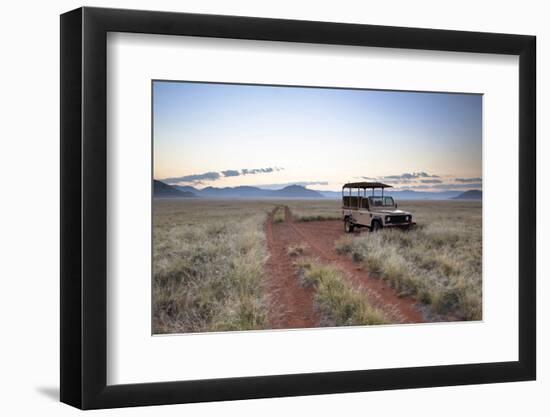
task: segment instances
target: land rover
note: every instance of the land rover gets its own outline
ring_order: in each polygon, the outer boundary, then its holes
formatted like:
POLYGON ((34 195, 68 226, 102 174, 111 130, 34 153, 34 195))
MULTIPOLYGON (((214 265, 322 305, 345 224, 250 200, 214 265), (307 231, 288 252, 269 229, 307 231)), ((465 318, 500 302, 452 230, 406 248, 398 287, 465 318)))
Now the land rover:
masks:
POLYGON ((393 186, 377 182, 356 182, 345 184, 342 188, 342 214, 346 233, 352 233, 356 228, 367 228, 371 231, 376 231, 383 228, 401 228, 406 229, 416 224, 413 220, 412 213, 397 209, 397 205, 392 196, 384 195, 384 189, 393 186), (382 190, 376 195, 375 190, 378 189, 382 190))

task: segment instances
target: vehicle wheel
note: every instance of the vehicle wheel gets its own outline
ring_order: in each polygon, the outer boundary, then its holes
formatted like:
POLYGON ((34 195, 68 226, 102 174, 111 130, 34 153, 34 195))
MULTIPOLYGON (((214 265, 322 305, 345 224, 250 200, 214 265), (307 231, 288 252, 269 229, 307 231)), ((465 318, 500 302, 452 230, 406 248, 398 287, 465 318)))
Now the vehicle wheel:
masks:
POLYGON ((349 219, 347 219, 344 221, 345 231, 347 233, 352 233, 354 230, 354 226, 349 219))
POLYGON ((378 220, 374 220, 372 223, 371 227, 371 231, 374 232, 375 232, 381 229, 382 227, 382 226, 378 220))

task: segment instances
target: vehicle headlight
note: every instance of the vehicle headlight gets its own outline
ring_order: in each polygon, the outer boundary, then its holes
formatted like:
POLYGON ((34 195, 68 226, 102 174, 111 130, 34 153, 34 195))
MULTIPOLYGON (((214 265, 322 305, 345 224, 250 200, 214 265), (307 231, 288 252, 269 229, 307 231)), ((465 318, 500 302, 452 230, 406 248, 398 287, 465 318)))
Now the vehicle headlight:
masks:
POLYGON ((406 216, 405 219, 407 222, 411 221, 412 217, 410 216, 406 216))
POLYGON ((387 215, 385 220, 388 224, 391 220, 392 219, 388 216, 387 215))

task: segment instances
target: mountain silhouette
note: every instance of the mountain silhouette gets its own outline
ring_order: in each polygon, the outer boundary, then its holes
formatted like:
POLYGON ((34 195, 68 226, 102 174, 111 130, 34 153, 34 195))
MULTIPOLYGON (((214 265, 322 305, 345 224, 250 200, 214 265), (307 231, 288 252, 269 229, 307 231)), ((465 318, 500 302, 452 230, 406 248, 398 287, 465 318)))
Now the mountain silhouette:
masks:
POLYGON ((195 197, 195 194, 189 191, 183 191, 176 188, 163 182, 154 179, 153 196, 156 198, 184 198, 195 197))

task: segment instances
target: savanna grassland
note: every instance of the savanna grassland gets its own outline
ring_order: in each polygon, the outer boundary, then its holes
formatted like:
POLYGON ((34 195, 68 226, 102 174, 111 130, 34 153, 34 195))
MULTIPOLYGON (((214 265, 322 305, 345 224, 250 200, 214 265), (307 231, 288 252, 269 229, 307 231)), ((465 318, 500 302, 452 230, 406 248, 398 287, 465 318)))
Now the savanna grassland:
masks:
POLYGON ((482 320, 482 202, 470 201, 409 201, 399 205, 400 209, 410 211, 418 225, 415 229, 405 232, 397 230, 383 230, 378 233, 361 233, 359 237, 344 237, 336 242, 336 250, 340 253, 349 254, 353 260, 366 266, 371 273, 386 281, 401 294, 411 296, 429 307, 429 312, 461 320, 482 320))
POLYGON ((153 228, 153 333, 172 333, 264 329, 266 321, 265 295, 263 289, 263 267, 268 255, 265 241, 264 224, 267 214, 273 207, 272 203, 263 202, 210 200, 156 199, 154 203, 153 228))
POLYGON ((295 220, 301 222, 335 220, 341 220, 341 199, 327 199, 325 200, 289 200, 285 201, 285 205, 290 209, 295 220))
POLYGON ((153 209, 153 334, 303 327, 338 326, 399 322, 392 313, 359 281, 367 275, 391 288, 396 296, 410 301, 426 321, 481 320, 481 202, 435 201, 400 202, 398 207, 412 212, 419 227, 406 232, 385 230, 375 233, 365 231, 344 235, 339 200, 267 200, 155 199, 153 209), (346 260, 357 267, 342 269, 342 263, 346 260), (292 320, 284 315, 301 316, 292 320))

